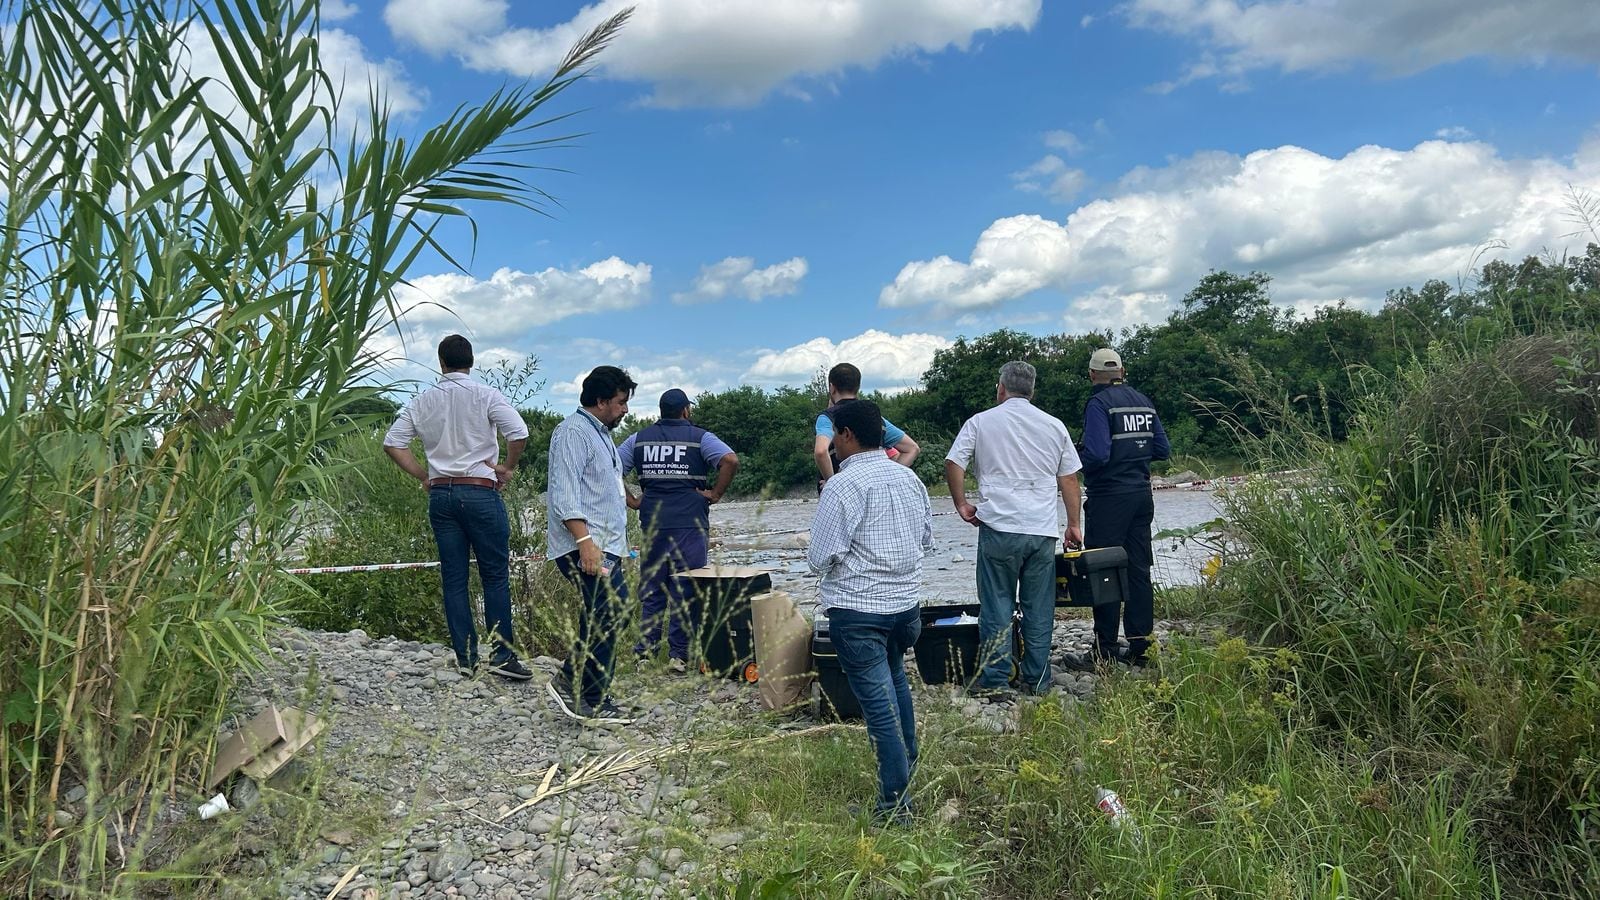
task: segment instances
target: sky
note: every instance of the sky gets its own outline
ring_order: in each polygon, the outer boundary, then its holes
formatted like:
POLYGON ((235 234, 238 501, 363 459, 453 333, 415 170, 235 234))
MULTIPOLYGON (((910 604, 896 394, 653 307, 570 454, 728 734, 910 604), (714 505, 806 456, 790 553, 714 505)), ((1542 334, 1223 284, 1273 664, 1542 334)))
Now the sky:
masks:
MULTIPOLYGON (((634 16, 590 77, 551 103, 550 112, 576 114, 547 135, 583 132, 566 147, 531 153, 527 161, 551 167, 536 183, 561 201, 548 219, 507 207, 474 208, 479 237, 452 225, 443 236, 465 269, 424 256, 401 297, 412 310, 384 346, 393 378, 430 378, 438 338, 455 331, 472 338, 481 364, 537 358, 544 386, 530 405, 571 410, 583 375, 597 364, 621 365, 636 377, 641 410, 670 386, 696 393, 741 385, 800 385, 839 360, 858 364, 870 389, 913 387, 937 350, 1003 326, 1040 334, 1124 328, 1163 319, 1208 270, 1269 273, 1276 302, 1306 313, 1336 301, 1373 309, 1389 290, 1437 279, 1466 284, 1484 260, 1583 251, 1570 193, 1600 192, 1600 15, 1592 0, 1126 0, 636 0, 634 16)), ((505 84, 544 77, 584 30, 627 4, 486 0, 324 0, 323 56, 351 88, 375 81, 402 122, 421 129, 505 84)))

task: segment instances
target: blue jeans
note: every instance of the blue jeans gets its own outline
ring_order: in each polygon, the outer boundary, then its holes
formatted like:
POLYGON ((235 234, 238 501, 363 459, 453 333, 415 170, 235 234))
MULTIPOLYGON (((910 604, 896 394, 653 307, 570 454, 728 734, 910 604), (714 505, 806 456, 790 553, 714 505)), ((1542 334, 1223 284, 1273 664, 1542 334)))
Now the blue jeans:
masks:
POLYGON ((830 637, 840 665, 860 706, 878 763, 879 798, 876 807, 881 814, 911 807, 906 793, 918 754, 913 705, 904 669, 904 653, 914 645, 921 630, 920 608, 915 607, 893 614, 876 614, 835 607, 828 611, 830 637))
POLYGON ((643 582, 641 589, 643 633, 635 652, 640 654, 654 650, 661 640, 664 617, 667 624, 669 654, 673 659, 688 660, 690 635, 694 629, 691 605, 692 585, 689 579, 676 577, 677 573, 706 565, 708 557, 707 535, 699 527, 656 530, 647 546, 642 566, 643 582))
POLYGON ((470 668, 478 663, 478 642, 469 595, 469 551, 476 554, 483 591, 486 630, 495 644, 490 662, 497 664, 515 659, 509 586, 509 523, 501 494, 491 488, 463 485, 442 485, 429 488, 429 517, 439 553, 445 619, 457 663, 470 668))
POLYGON ((1011 634, 1014 611, 1020 607, 1022 614, 1021 628, 1024 647, 1019 674, 1020 687, 1035 694, 1049 685, 1049 661, 1055 609, 1055 537, 1001 532, 987 526, 980 526, 978 547, 977 576, 980 605, 979 628, 981 651, 977 688, 999 688, 1009 683, 1012 666, 1011 634))
POLYGON ((616 555, 604 554, 604 563, 610 567, 610 575, 591 576, 582 571, 577 550, 555 559, 558 571, 578 588, 582 601, 578 637, 561 671, 586 709, 592 709, 602 704, 607 697, 613 672, 614 647, 621 620, 620 612, 628 603, 628 591, 620 560, 616 555))

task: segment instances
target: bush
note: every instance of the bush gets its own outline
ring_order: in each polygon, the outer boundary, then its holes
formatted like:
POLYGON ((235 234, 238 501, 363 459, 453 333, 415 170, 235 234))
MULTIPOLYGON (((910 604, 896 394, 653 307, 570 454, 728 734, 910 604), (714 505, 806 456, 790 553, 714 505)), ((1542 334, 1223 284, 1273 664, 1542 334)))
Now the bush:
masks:
POLYGON ((1435 349, 1430 358, 1387 380, 1370 379, 1345 445, 1315 447, 1303 464, 1313 469, 1306 482, 1288 487, 1257 485, 1229 496, 1229 514, 1246 556, 1222 571, 1247 627, 1265 638, 1292 646, 1303 660, 1303 684, 1323 726, 1384 753, 1400 776, 1416 780, 1455 770, 1459 782, 1484 786, 1469 814, 1484 823, 1481 834, 1536 887, 1557 892, 1600 890, 1594 845, 1600 797, 1600 581, 1600 364, 1600 339, 1591 333, 1515 337, 1468 351, 1435 349))

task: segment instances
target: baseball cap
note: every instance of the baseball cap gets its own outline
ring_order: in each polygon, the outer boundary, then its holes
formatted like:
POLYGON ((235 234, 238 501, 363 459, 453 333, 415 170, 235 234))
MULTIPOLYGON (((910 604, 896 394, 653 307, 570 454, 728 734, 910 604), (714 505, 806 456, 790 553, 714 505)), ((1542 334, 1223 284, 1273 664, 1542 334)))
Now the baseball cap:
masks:
POLYGON ((691 405, 691 401, 683 390, 674 388, 666 391, 660 397, 659 405, 660 411, 664 414, 674 414, 691 405))
POLYGON ((1089 364, 1090 371, 1111 371, 1123 369, 1123 365, 1119 355, 1116 351, 1110 348, 1102 348, 1095 351, 1091 356, 1089 364))

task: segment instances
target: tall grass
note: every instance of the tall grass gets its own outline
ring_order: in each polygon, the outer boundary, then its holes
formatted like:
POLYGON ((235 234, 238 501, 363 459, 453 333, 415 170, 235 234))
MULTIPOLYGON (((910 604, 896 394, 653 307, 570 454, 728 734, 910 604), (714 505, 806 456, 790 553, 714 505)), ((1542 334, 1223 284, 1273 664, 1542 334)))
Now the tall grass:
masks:
MULTIPOLYGON (((1318 741, 1314 705, 1301 689, 1302 660, 1289 651, 1248 647, 1240 638, 1210 646, 1182 639, 1161 649, 1161 678, 1109 678, 1093 706, 1052 699, 1024 705, 1014 729, 999 734, 932 692, 918 696, 921 753, 912 791, 921 814, 910 828, 877 829, 847 811, 847 803, 872 798, 875 788, 871 753, 863 734, 824 735, 743 755, 714 788, 735 826, 759 828, 762 836, 743 842, 734 866, 749 880, 790 878, 788 886, 799 897, 1269 897, 1300 898, 1492 896, 1496 873, 1482 857, 1470 812, 1452 802, 1463 787, 1447 772, 1420 782, 1400 781, 1377 759, 1318 741), (1131 813, 1127 827, 1116 827, 1094 804, 1098 785, 1116 789, 1131 813)), ((712 878, 703 892, 715 896, 721 886, 712 878)))
POLYGON ((378 389, 353 386, 374 372, 368 340, 392 321, 391 291, 434 239, 440 219, 464 215, 463 202, 506 202, 536 208, 542 196, 510 153, 549 142, 537 113, 580 76, 625 18, 613 19, 579 42, 548 83, 504 89, 409 141, 375 97, 371 114, 340 122, 333 86, 319 63, 316 0, 224 0, 201 4, 13 0, 0 18, 0 297, 0 646, 0 812, 0 894, 59 886, 94 895, 125 892, 140 876, 141 851, 165 797, 203 776, 228 687, 237 670, 260 659, 265 633, 293 585, 276 572, 300 527, 290 509, 338 472, 311 464, 315 448, 356 426, 340 411, 378 389), (192 69, 198 59, 215 63, 210 78, 192 69))
POLYGON ((1415 781, 1453 772, 1457 785, 1473 785, 1451 799, 1478 823, 1482 843, 1527 890, 1563 896, 1600 893, 1600 724, 1600 340, 1592 329, 1576 332, 1534 333, 1439 347, 1389 382, 1375 381, 1345 444, 1328 447, 1303 434, 1307 455, 1290 463, 1313 470, 1307 481, 1286 487, 1261 484, 1229 496, 1227 512, 1246 553, 1223 574, 1243 622, 1256 637, 1293 647, 1303 660, 1303 685, 1325 732, 1378 758, 1399 777, 1415 781))

